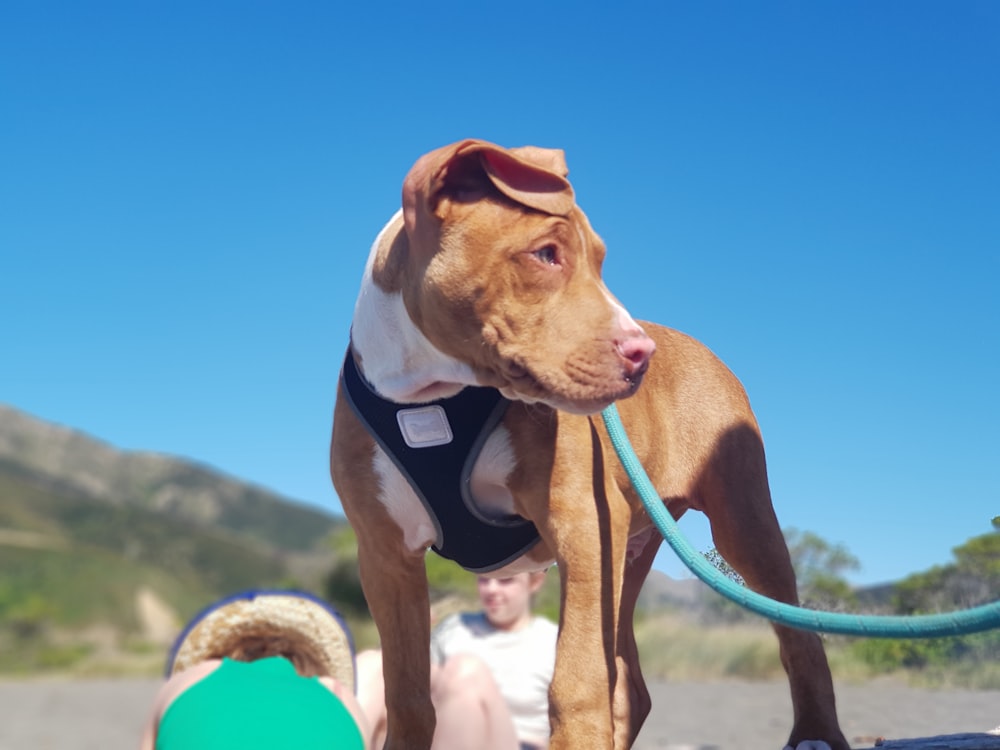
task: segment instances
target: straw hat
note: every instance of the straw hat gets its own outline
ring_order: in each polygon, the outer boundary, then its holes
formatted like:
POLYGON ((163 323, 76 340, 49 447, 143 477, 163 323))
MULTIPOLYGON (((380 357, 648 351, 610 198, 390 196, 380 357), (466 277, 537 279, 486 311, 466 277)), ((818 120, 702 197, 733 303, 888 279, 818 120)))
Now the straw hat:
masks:
POLYGON ((328 604, 308 593, 296 591, 277 590, 243 592, 226 598, 202 610, 185 628, 175 642, 167 661, 167 675, 182 671, 204 660, 221 658, 231 654, 241 642, 248 638, 277 637, 288 640, 299 650, 324 667, 325 672, 353 691, 355 682, 354 649, 350 632, 339 613, 328 604))

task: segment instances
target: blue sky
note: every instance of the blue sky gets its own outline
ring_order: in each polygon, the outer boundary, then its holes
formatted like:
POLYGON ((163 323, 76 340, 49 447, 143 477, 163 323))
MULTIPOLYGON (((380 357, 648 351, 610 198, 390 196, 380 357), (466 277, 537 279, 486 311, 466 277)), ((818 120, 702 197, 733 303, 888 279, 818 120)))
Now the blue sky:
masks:
MULTIPOLYGON (((565 148, 577 197, 609 247, 605 278, 634 315, 671 325, 702 340, 726 361, 746 386, 763 429, 776 508, 783 525, 807 529, 850 549, 862 562, 855 583, 881 582, 950 561, 952 547, 988 530, 999 509, 1000 359, 1000 5, 989 2, 561 2, 350 4, 306 2, 15 2, 0 8, 0 401, 120 446, 188 456, 296 499, 340 510, 327 476, 327 447, 335 385, 363 263, 373 236, 398 206, 401 181, 419 154, 464 137, 565 148)), ((681 524, 699 548, 710 547, 704 525, 692 517, 681 524)), ((681 569, 663 552, 657 567, 678 575, 681 569)))

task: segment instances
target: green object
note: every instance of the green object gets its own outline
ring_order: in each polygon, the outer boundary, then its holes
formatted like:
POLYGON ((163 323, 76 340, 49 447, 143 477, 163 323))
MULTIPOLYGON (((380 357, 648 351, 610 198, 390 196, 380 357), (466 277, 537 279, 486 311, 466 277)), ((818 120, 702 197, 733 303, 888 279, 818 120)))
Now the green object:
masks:
POLYGON ((184 691, 170 704, 159 723, 156 750, 310 750, 314 748, 328 750, 364 750, 361 734, 352 717, 341 701, 315 678, 300 678, 291 662, 281 657, 271 657, 252 662, 241 662, 225 659, 216 670, 184 691))
POLYGON ((654 524, 684 564, 701 580, 717 592, 739 605, 774 622, 798 629, 847 635, 883 638, 930 638, 968 634, 1000 627, 1000 601, 965 610, 949 613, 909 616, 868 616, 810 610, 769 599, 730 580, 693 549, 680 532, 676 522, 666 509, 631 446, 615 406, 611 404, 601 414, 615 450, 654 524))

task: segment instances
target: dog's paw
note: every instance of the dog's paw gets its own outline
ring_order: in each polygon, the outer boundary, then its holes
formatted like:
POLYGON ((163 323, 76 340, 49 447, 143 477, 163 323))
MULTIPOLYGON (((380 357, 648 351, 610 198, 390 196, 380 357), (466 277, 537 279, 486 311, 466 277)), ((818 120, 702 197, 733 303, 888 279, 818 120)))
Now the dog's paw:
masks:
POLYGON ((787 744, 783 750, 832 750, 829 744, 824 741, 815 740, 799 742, 797 746, 793 747, 787 744))

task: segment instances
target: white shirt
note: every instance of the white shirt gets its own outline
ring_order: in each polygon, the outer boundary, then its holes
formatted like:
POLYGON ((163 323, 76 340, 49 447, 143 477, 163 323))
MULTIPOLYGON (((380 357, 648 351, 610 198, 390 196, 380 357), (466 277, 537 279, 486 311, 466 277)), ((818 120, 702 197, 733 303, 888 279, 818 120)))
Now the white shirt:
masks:
POLYGON ((440 665, 455 654, 471 654, 481 659, 489 668, 499 689, 511 712, 519 740, 530 741, 547 740, 550 734, 548 711, 548 691, 553 675, 558 627, 544 617, 534 616, 528 625, 515 631, 501 631, 493 627, 482 613, 463 613, 447 617, 431 634, 431 659, 440 665))

